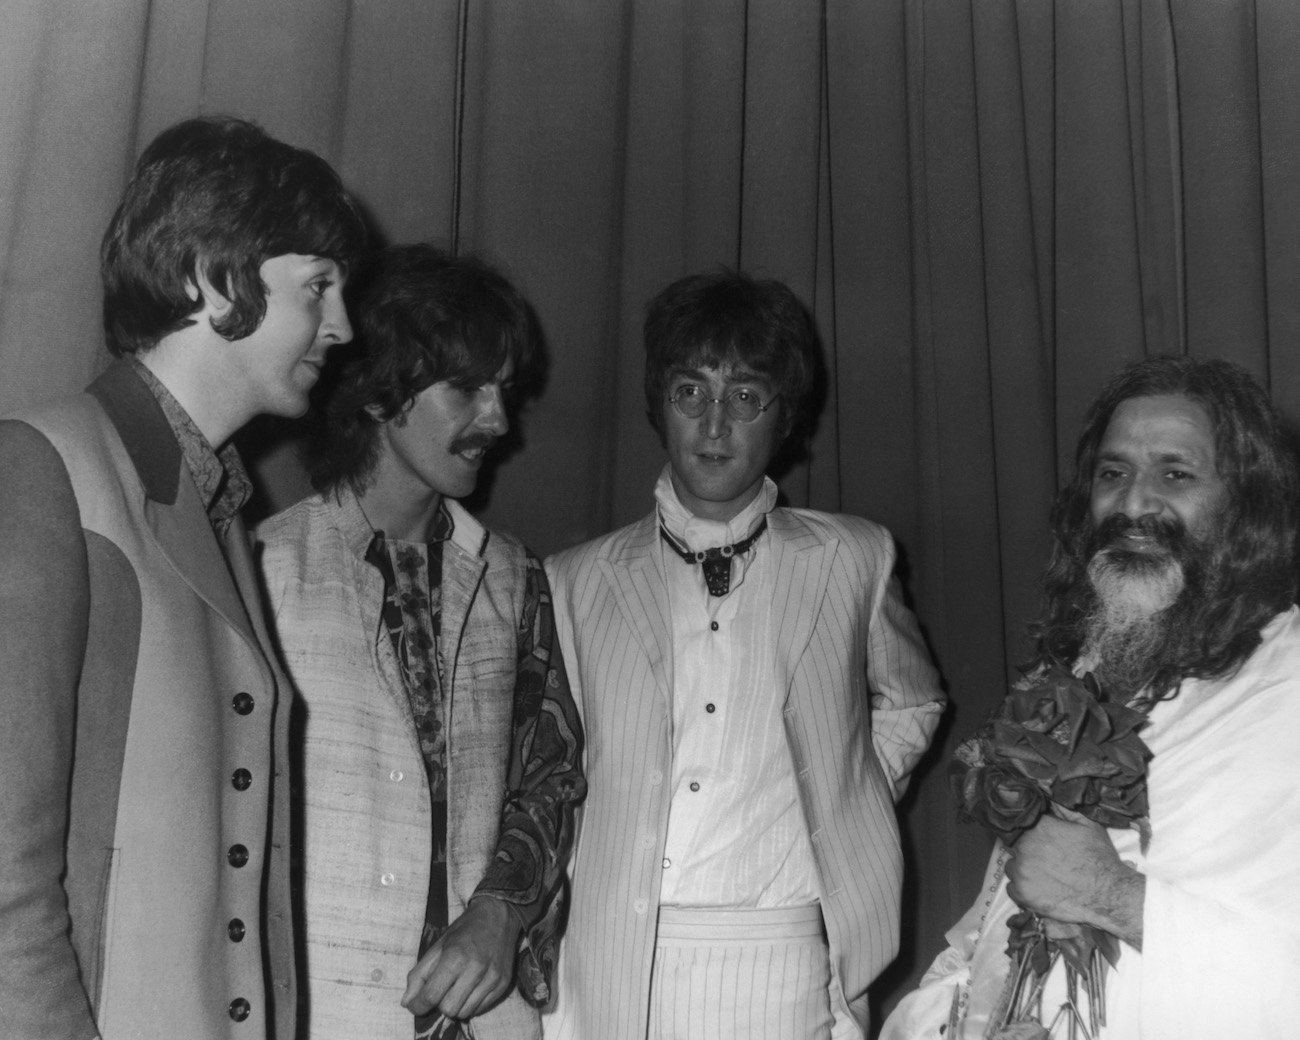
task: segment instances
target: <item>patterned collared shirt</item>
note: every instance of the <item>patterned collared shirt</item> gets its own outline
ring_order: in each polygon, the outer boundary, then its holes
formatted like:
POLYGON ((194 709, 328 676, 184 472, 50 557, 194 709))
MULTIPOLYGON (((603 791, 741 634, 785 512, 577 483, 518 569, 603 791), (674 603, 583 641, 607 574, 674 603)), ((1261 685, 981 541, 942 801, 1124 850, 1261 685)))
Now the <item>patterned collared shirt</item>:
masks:
POLYGON ((185 409, 149 368, 133 355, 128 355, 127 360, 157 400, 180 446, 184 460, 215 531, 221 536, 252 494, 251 482, 234 445, 230 442, 218 453, 213 448, 185 409))

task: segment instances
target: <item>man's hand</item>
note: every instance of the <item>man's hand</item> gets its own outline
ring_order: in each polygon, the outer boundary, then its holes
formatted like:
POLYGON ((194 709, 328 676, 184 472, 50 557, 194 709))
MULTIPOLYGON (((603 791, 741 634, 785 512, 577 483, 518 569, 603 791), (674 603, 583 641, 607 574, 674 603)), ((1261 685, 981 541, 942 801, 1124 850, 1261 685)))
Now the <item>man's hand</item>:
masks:
POLYGON ((522 928, 506 903, 492 897, 480 896, 472 899, 465 912, 451 924, 441 938, 428 950, 408 976, 408 984, 401 1003, 416 1015, 435 1009, 455 1019, 468 1019, 488 1009, 506 993, 512 980, 514 960, 522 928))
POLYGON ((1121 861, 1104 828, 1086 818, 1074 823, 1045 814, 1036 826, 1023 834, 1016 843, 1006 866, 1009 894, 1021 906, 1057 921, 1093 925, 1140 949, 1142 941, 1145 876, 1121 861))

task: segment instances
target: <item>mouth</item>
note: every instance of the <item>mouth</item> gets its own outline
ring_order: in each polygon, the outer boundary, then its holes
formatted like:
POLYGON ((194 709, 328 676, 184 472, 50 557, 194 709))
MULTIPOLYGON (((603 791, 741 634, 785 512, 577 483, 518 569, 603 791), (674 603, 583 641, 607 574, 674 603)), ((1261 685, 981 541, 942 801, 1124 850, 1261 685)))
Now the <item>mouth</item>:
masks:
POLYGON ((478 436, 474 437, 468 437, 453 443, 450 450, 452 454, 456 455, 470 465, 478 465, 495 442, 495 438, 478 436))

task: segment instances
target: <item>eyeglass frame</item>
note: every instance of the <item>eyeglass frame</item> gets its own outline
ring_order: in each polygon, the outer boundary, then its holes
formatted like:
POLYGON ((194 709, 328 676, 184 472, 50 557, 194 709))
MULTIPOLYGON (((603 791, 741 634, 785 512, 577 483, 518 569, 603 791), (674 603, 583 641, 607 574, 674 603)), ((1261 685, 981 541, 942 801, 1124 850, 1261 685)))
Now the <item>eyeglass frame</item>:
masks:
POLYGON ((697 387, 702 393, 707 395, 707 391, 697 383, 685 382, 679 384, 667 394, 667 401, 683 419, 694 420, 704 417, 712 403, 722 403, 724 412, 731 421, 743 424, 755 423, 782 395, 775 393, 767 402, 759 405, 757 414, 747 419, 734 415, 730 402, 738 394, 749 393, 758 396, 756 391, 748 387, 736 387, 721 397, 703 396, 703 405, 697 415, 691 415, 683 410, 679 401, 679 392, 689 386, 697 387))

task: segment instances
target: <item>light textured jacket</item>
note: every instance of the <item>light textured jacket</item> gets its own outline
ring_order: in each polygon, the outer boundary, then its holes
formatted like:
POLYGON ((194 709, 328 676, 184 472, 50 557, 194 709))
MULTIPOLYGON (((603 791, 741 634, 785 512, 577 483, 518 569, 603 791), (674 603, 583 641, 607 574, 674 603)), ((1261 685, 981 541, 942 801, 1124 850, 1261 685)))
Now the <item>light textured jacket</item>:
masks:
MULTIPOLYGON (((365 558, 373 533, 354 495, 344 490, 339 497, 313 496, 261 525, 256 534, 272 618, 288 670, 305 707, 303 787, 309 1036, 326 1040, 410 1036, 413 1016, 398 1003, 416 959, 426 906, 432 850, 431 804, 425 766, 391 638, 381 623, 384 578, 365 558)), ((441 645, 448 703, 448 898, 450 919, 459 917, 498 854, 516 714, 518 651, 524 619, 526 551, 509 536, 489 532, 455 502, 447 501, 455 529, 443 552, 441 645)), ((532 711, 567 716, 575 724, 550 775, 519 797, 536 825, 528 839, 541 847, 542 866, 527 898, 514 903, 526 924, 533 924, 557 889, 572 833, 572 806, 582 791, 566 786, 578 773, 582 743, 566 685, 540 696, 532 711)), ((522 1040, 539 1034, 538 1013, 513 988, 504 1002, 472 1022, 476 1040, 522 1040)), ((550 938, 533 932, 525 958, 550 938)))
POLYGON ((287 707, 264 629, 245 531, 237 519, 226 531, 227 564, 168 422, 153 395, 126 363, 112 365, 87 393, 0 424, 0 713, 0 1034, 4 1040, 82 1040, 100 1033, 108 1040, 256 1040, 293 1038, 295 1010, 288 863, 287 707))
MULTIPOLYGON (((783 720, 817 871, 832 963, 854 1019, 867 1030, 866 987, 897 953, 902 866, 894 803, 929 741, 944 706, 939 684, 916 624, 892 578, 893 543, 885 529, 859 518, 777 507, 769 515, 769 533, 758 550, 774 552, 776 601, 772 613, 778 689, 784 692, 783 720)), ((581 815, 572 873, 573 903, 559 965, 556 1003, 545 1019, 546 1036, 573 1040, 643 1040, 647 1027, 648 997, 671 787, 673 657, 669 608, 655 513, 641 521, 547 560, 561 643, 586 732, 590 795, 581 815)))

